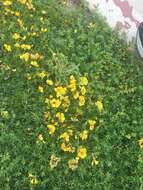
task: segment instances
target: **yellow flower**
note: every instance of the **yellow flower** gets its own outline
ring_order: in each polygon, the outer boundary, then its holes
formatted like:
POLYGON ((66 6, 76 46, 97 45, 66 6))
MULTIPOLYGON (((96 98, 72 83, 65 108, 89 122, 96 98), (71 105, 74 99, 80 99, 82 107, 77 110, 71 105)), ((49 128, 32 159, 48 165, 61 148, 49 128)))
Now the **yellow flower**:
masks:
POLYGON ((34 185, 38 184, 38 180, 37 177, 30 173, 29 174, 30 182, 33 186, 34 185))
POLYGON ((76 90, 76 84, 72 83, 70 83, 69 87, 72 93, 73 92, 76 90))
POLYGON ((27 80, 31 80, 32 78, 30 74, 28 72, 26 76, 27 80))
POLYGON ((65 108, 68 108, 70 105, 70 101, 68 96, 65 96, 62 98, 63 102, 62 106, 65 108))
POLYGON ((37 73, 37 76, 41 78, 42 80, 46 75, 45 71, 41 71, 43 72, 37 73))
POLYGON ((20 60, 21 59, 27 62, 29 60, 30 56, 30 54, 28 52, 23 54, 20 56, 20 60))
POLYGON ((11 45, 5 44, 4 43, 4 47, 6 51, 11 52, 12 50, 11 45))
POLYGON ((43 59, 42 58, 44 57, 38 53, 35 54, 30 54, 30 58, 33 60, 43 59))
POLYGON ((81 94, 84 95, 86 94, 86 89, 83 85, 81 88, 81 94))
POLYGON ((67 142, 69 142, 69 138, 70 138, 69 134, 66 132, 64 132, 64 133, 60 135, 60 139, 63 139, 67 142))
POLYGON ((91 28, 95 27, 95 23, 90 22, 88 26, 86 27, 91 28))
POLYGON ((53 85, 53 81, 48 79, 47 78, 46 83, 51 86, 53 85))
POLYGON ((74 171, 75 170, 78 168, 78 160, 74 159, 70 159, 68 162, 68 165, 70 169, 74 171))
POLYGON ((47 28, 41 28, 41 32, 44 32, 42 33, 47 32, 47 28))
POLYGON ((76 122, 80 120, 75 116, 71 117, 70 116, 71 121, 76 122))
POLYGON ((23 28, 24 26, 24 24, 22 20, 21 19, 17 19, 17 23, 18 22, 20 27, 23 28))
POLYGON ((79 96, 79 106, 83 106, 85 104, 85 100, 84 96, 79 96))
POLYGON ((143 138, 139 140, 139 145, 142 150, 143 148, 143 138))
POLYGON ((33 36, 37 36, 36 35, 38 36, 39 35, 35 32, 31 32, 33 33, 29 33, 29 35, 33 36))
POLYGON ((76 110, 76 115, 78 116, 82 116, 83 114, 83 110, 81 108, 77 107, 76 110))
POLYGON ((87 149, 81 146, 81 147, 78 148, 77 158, 78 157, 80 159, 84 159, 87 155, 87 149))
MULTIPOLYGON (((33 7, 32 0, 28 0, 28 1, 26 1, 26 5, 28 9, 32 9, 35 10, 34 6, 33 7)), ((20 0, 21 1, 21 0, 20 0)), ((23 0, 22 1, 23 1, 23 0)))
POLYGON ((39 67, 39 66, 37 62, 38 61, 31 61, 31 65, 35 67, 39 67))
POLYGON ((50 100, 50 103, 53 108, 57 108, 61 105, 61 101, 58 99, 52 98, 54 99, 50 100))
POLYGON ((34 185, 38 184, 38 181, 36 177, 35 177, 31 179, 30 182, 30 183, 34 185))
POLYGON ((98 101, 95 103, 100 113, 103 109, 103 105, 102 101, 98 101))
POLYGON ((23 44, 22 43, 21 48, 25 50, 30 50, 32 46, 27 44, 23 44))
POLYGON ((48 105, 50 101, 47 97, 45 100, 46 105, 47 103, 48 105))
POLYGON ((94 120, 88 120, 89 125, 95 125, 96 123, 96 121, 94 120))
POLYGON ((59 97, 64 96, 65 95, 67 91, 66 87, 58 86, 60 87, 55 88, 56 96, 59 97))
POLYGON ((40 17, 40 21, 43 21, 45 19, 42 17, 40 17))
POLYGON ((80 77, 80 85, 82 86, 86 86, 88 83, 88 79, 85 77, 80 77))
POLYGON ((64 143, 62 143, 61 146, 61 150, 63 150, 65 152, 72 152, 72 154, 75 150, 75 148, 70 145, 72 144, 67 144, 67 145, 64 143))
POLYGON ((33 176, 34 175, 30 173, 29 172, 28 177, 32 178, 33 176))
POLYGON ((75 98, 73 99, 78 99, 79 97, 79 92, 77 92, 79 91, 75 92, 73 97, 75 98))
POLYGON ((68 130, 68 134, 72 136, 73 135, 73 131, 74 130, 70 129, 68 130))
POLYGON ((76 90, 76 81, 73 75, 71 75, 70 78, 70 82, 69 87, 72 93, 73 92, 76 90))
POLYGON ((47 125, 48 130, 49 128, 49 133, 50 135, 54 134, 56 129, 55 125, 51 124, 47 125))
POLYGON ((37 143, 41 142, 45 144, 45 142, 42 134, 39 134, 38 137, 37 143))
POLYGON ((8 119, 9 115, 8 111, 1 111, 1 115, 3 119, 8 119))
POLYGON ((79 134, 79 135, 82 140, 86 140, 88 137, 88 132, 89 131, 85 130, 84 131, 79 134))
POLYGON ((27 0, 16 0, 22 4, 25 4, 27 0))
POLYGON ((44 112, 44 117, 47 121, 47 119, 51 119, 51 117, 50 112, 44 112))
POLYGON ((42 134, 39 134, 38 139, 41 141, 43 141, 43 138, 42 134))
POLYGON ((56 116, 59 120, 62 124, 65 120, 65 117, 63 113, 58 112, 56 115, 56 116))
POLYGON ((90 130, 94 130, 96 122, 95 120, 88 120, 90 130))
POLYGON ((24 40, 22 41, 26 40, 26 36, 23 36, 22 40, 24 40))
POLYGON ((12 38, 16 40, 20 39, 20 35, 18 33, 14 33, 12 37, 12 38))
POLYGON ((70 77, 70 82, 76 83, 76 80, 74 76, 72 74, 70 77))
POLYGON ((38 91, 42 93, 44 92, 44 88, 42 86, 38 86, 38 91))
POLYGON ((10 12, 12 11, 8 8, 5 8, 5 13, 7 16, 9 12, 10 12))
POLYGON ((51 169, 55 169, 53 168, 57 167, 58 163, 60 162, 60 158, 56 157, 55 154, 52 154, 50 160, 50 164, 49 162, 51 169))
POLYGON ((92 166, 95 166, 99 164, 99 162, 96 158, 94 155, 91 163, 92 166))
POLYGON ((5 0, 3 3, 3 5, 8 6, 12 5, 12 1, 10 0, 5 0))
POLYGON ((20 12, 16 11, 15 14, 16 16, 20 16, 20 12))
POLYGON ((10 11, 11 14, 14 14, 14 11, 10 11))
POLYGON ((13 45, 17 48, 20 48, 20 44, 19 43, 15 43, 15 45, 13 45))

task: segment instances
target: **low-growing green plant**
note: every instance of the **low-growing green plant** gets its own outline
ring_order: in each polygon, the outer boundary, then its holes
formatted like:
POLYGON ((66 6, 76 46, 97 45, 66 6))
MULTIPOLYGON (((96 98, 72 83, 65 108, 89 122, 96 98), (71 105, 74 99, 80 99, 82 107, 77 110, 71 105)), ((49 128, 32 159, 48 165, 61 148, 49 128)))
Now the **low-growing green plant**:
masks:
POLYGON ((87 13, 87 8, 83 5, 73 8, 66 4, 66 1, 58 0, 0 0, 0 113, 0 189, 5 190, 26 190, 30 189, 39 190, 82 190, 133 190, 143 190, 143 154, 143 89, 142 85, 143 81, 143 68, 140 60, 124 41, 120 39, 118 34, 109 27, 101 16, 96 12, 92 14, 87 13))

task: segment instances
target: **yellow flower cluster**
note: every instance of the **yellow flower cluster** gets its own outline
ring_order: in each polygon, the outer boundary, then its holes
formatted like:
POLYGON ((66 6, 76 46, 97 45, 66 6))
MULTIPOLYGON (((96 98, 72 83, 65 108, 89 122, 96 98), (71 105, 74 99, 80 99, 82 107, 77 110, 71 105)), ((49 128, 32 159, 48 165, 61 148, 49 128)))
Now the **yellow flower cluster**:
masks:
MULTIPOLYGON (((41 55, 37 53, 35 54, 31 54, 27 52, 25 53, 24 53, 20 55, 20 59, 26 62, 29 62, 27 61, 31 60, 30 64, 35 67, 39 67, 39 65, 37 61, 37 60, 42 58, 42 56, 41 55)), ((31 47, 30 45, 29 47, 31 47)))
MULTIPOLYGON (((50 90, 51 94, 46 97, 45 101, 48 111, 44 113, 45 121, 47 125, 49 135, 57 139, 60 144, 60 149, 65 153, 71 154, 75 154, 75 158, 73 158, 68 161, 68 165, 71 170, 75 170, 78 167, 79 161, 86 158, 88 152, 86 147, 82 145, 82 141, 87 141, 89 137, 91 132, 96 128, 96 120, 90 119, 86 120, 85 124, 87 128, 83 128, 80 125, 80 119, 78 119, 79 115, 81 118, 83 113, 82 109, 84 109, 86 101, 88 101, 87 93, 88 87, 88 81, 87 77, 83 76, 78 80, 72 74, 69 78, 69 83, 64 86, 59 84, 48 78, 44 81, 50 90), (73 113, 73 106, 75 103, 76 109, 73 113), (76 143, 77 139, 80 143, 78 147, 76 143)), ((95 103, 95 107, 101 112, 103 109, 103 103, 99 100, 95 103)), ((93 157, 91 166, 97 165, 98 161, 93 157)), ((39 90, 43 93, 43 88, 39 90)), ((53 156, 51 160, 56 160, 53 156)), ((51 162, 50 160, 50 165, 55 165, 51 162)), ((46 76, 44 74, 42 78, 46 76)), ((56 161, 54 163, 58 163, 56 161)), ((53 167, 51 166, 51 168, 55 168, 53 167)))
POLYGON ((69 144, 63 143, 61 145, 61 150, 65 151, 63 152, 67 152, 71 153, 75 152, 75 147, 72 147, 72 145, 68 143, 69 144))

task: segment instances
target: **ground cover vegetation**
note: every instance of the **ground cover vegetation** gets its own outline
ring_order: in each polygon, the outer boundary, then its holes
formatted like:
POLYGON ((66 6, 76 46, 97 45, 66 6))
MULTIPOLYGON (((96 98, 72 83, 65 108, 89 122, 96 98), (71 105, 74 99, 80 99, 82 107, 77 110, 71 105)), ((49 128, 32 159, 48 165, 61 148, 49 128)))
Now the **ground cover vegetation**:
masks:
POLYGON ((67 5, 65 1, 43 0, 0 0, 0 168, 0 190, 26 190, 30 189, 39 190, 125 190, 143 190, 143 67, 141 61, 124 41, 120 39, 118 34, 109 27, 104 20, 98 13, 90 14, 84 5, 74 8, 67 5))

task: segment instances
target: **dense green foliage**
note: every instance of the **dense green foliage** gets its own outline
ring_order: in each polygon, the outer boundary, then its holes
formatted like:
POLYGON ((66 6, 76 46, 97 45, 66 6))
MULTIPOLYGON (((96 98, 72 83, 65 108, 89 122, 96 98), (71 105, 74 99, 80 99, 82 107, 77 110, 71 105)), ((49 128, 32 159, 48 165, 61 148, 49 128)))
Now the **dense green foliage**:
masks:
POLYGON ((108 26, 98 14, 90 15, 84 7, 75 9, 67 7, 58 1, 35 0, 33 3, 35 10, 27 8, 28 6, 17 1, 13 1, 12 5, 3 5, 1 0, 0 1, 0 168, 0 190, 26 190, 30 189, 45 190, 134 190, 143 190, 143 151, 137 142, 143 137, 143 67, 139 60, 124 42, 120 40, 117 34, 112 30, 108 26), (87 145, 87 157, 81 161, 77 169, 73 171, 68 168, 67 161, 62 151, 57 149, 57 145, 51 143, 50 137, 45 127, 45 122, 43 117, 45 110, 44 95, 37 90, 39 85, 44 86, 44 81, 37 77, 37 73, 44 71, 47 73, 47 77, 62 84, 66 84, 69 76, 74 75, 77 79, 84 75, 88 76, 89 88, 88 96, 91 97, 91 104, 86 104, 85 111, 85 117, 90 117, 89 112, 93 111, 92 115, 97 119, 97 128, 87 145), (14 33, 19 33, 22 37, 21 43, 33 45, 30 53, 38 53, 44 57, 40 61, 40 67, 32 67, 18 57, 28 50, 16 48, 14 44, 16 43, 12 37, 14 33), (50 169, 49 162, 52 153, 58 154, 61 159, 64 158, 56 168, 50 169), (102 99, 104 108, 101 114, 90 108, 90 105, 99 99, 102 99), (92 167, 89 154, 91 150, 96 154, 99 164, 92 167), (47 143, 36 144, 37 136, 42 133, 47 143), (37 177, 38 183, 34 185, 30 183, 29 177, 29 173, 37 177), (9 44, 12 50, 6 51, 4 44, 9 44), (18 20, 22 20, 24 27, 18 20), (15 13, 20 11, 20 15, 15 13), (36 34, 30 35, 35 32, 36 34))

